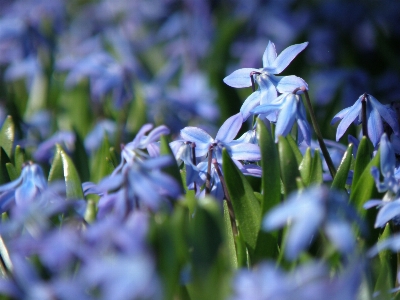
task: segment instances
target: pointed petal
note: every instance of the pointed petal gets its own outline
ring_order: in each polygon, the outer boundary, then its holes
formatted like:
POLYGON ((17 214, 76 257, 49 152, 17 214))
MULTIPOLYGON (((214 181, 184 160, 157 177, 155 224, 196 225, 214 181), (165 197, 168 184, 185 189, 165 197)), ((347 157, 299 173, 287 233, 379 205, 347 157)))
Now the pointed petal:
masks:
POLYGON ((357 118, 360 113, 361 109, 361 99, 359 98, 352 107, 348 110, 346 115, 344 116, 337 129, 336 137, 336 141, 338 141, 343 135, 352 122, 357 118))
POLYGON ((278 74, 282 72, 298 54, 305 49, 308 44, 308 42, 304 42, 304 43, 292 45, 283 50, 275 60, 273 64, 274 70, 273 74, 278 74))
POLYGON ((256 78, 261 94, 260 105, 266 104, 270 104, 278 97, 278 93, 275 86, 271 80, 271 77, 267 75, 263 74, 256 77, 258 78, 256 78))
POLYGON ((280 103, 278 104, 267 104, 258 106, 251 111, 252 114, 269 114, 272 112, 274 112, 279 110, 282 108, 282 104, 280 103))
POLYGON ((377 99, 370 95, 368 95, 368 99, 374 109, 377 110, 382 117, 390 126, 393 130, 396 135, 400 134, 399 133, 399 128, 398 121, 395 114, 391 110, 391 109, 380 103, 377 99))
POLYGON ((379 211, 377 215, 375 224, 375 228, 380 227, 384 227, 386 223, 392 219, 400 214, 400 198, 396 200, 388 203, 383 206, 379 211))
POLYGON ((279 93, 290 93, 294 91, 294 90, 298 88, 305 87, 308 91, 308 84, 301 78, 293 75, 289 76, 278 76, 270 75, 271 81, 274 82, 275 86, 279 93))
POLYGON ((350 107, 348 107, 342 110, 334 116, 330 124, 332 125, 336 123, 338 121, 343 119, 348 113, 352 108, 352 106, 350 107))
POLYGON ((325 231, 328 237, 337 248, 343 253, 350 253, 354 250, 355 246, 355 241, 353 233, 349 224, 342 221, 335 220, 331 220, 326 223, 325 227, 325 231))
POLYGON ((264 50, 263 59, 263 68, 268 68, 272 66, 277 56, 277 54, 275 46, 273 42, 269 41, 265 51, 264 50))
POLYGON ((311 129, 310 125, 307 120, 306 113, 304 106, 301 101, 298 105, 297 123, 299 127, 301 133, 307 145, 310 145, 311 143, 311 129))
POLYGON ((151 131, 147 137, 143 138, 140 142, 140 148, 144 148, 150 143, 159 141, 161 135, 168 135, 170 132, 169 128, 167 126, 163 125, 162 125, 155 128, 151 131))
POLYGON ((243 143, 241 144, 237 144, 230 147, 230 152, 232 159, 239 160, 257 161, 261 159, 260 149, 258 145, 247 143, 243 143))
POLYGON ((194 142, 196 145, 196 156, 200 157, 206 154, 210 145, 213 141, 213 139, 208 133, 201 129, 196 127, 186 127, 182 129, 180 133, 182 138, 186 141, 194 142))
POLYGON ((383 124, 382 119, 379 113, 375 108, 374 110, 368 102, 367 104, 367 115, 368 121, 367 119, 368 129, 368 136, 370 139, 374 147, 377 145, 383 133, 383 124))
POLYGON ((286 97, 284 106, 282 108, 279 114, 278 119, 276 126, 275 133, 275 140, 277 143, 279 135, 280 136, 286 136, 291 130, 294 123, 296 119, 297 103, 295 96, 296 95, 290 94, 289 93, 289 97, 286 97))
POLYGON ((132 147, 133 149, 137 148, 143 136, 149 131, 153 128, 153 125, 149 123, 148 124, 144 124, 136 135, 132 142, 129 143, 125 146, 128 147, 132 147))
POLYGON ((379 206, 383 204, 383 201, 382 200, 378 200, 372 199, 374 200, 370 200, 364 203, 363 208, 365 209, 369 209, 373 207, 379 206))
POLYGON ((237 114, 230 117, 224 122, 218 131, 215 140, 221 141, 225 143, 228 143, 232 141, 236 136, 242 125, 243 121, 242 115, 241 113, 237 113, 237 114))
POLYGON ((259 73, 259 69, 249 68, 244 68, 237 70, 232 73, 223 79, 224 82, 228 85, 232 87, 239 88, 249 87, 253 84, 251 84, 250 73, 254 71, 259 73))
POLYGON ((246 121, 249 116, 251 115, 250 111, 259 105, 261 99, 261 95, 260 91, 255 91, 247 98, 240 109, 240 111, 242 115, 243 121, 246 121))
POLYGON ((394 170, 396 166, 395 164, 396 160, 394 151, 392 146, 388 139, 387 135, 388 134, 384 133, 381 138, 380 143, 381 157, 380 155, 381 170, 384 176, 386 177, 389 175, 394 173, 394 170))

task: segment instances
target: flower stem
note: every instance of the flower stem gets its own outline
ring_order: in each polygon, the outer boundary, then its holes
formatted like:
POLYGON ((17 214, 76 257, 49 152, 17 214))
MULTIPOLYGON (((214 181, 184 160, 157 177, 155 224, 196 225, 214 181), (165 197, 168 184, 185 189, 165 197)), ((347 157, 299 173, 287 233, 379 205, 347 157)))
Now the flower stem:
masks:
POLYGON ((211 188, 211 165, 212 161, 213 147, 215 146, 211 145, 210 145, 208 153, 208 162, 206 178, 205 190, 205 194, 208 195, 210 194, 211 188))
POLYGON ((234 236, 238 236, 238 230, 236 224, 236 220, 234 212, 233 207, 227 188, 226 183, 223 176, 218 164, 217 160, 214 158, 212 162, 217 173, 223 188, 228 208, 231 225, 234 236))
POLYGON ((313 109, 308 92, 305 88, 304 86, 300 89, 304 92, 306 100, 306 104, 310 115, 313 127, 316 133, 317 137, 321 150, 326 162, 329 169, 329 171, 332 177, 332 179, 334 178, 336 174, 336 170, 328 151, 326 146, 320 129, 313 109))
POLYGON ((362 103, 362 124, 363 136, 368 136, 367 116, 367 95, 368 94, 364 93, 361 103, 362 103))
MULTIPOLYGON (((191 147, 191 156, 193 165, 195 166, 197 165, 195 151, 196 144, 193 142, 192 141, 190 145, 191 147)), ((194 191, 196 195, 197 192, 197 185, 195 181, 194 183, 194 191)))

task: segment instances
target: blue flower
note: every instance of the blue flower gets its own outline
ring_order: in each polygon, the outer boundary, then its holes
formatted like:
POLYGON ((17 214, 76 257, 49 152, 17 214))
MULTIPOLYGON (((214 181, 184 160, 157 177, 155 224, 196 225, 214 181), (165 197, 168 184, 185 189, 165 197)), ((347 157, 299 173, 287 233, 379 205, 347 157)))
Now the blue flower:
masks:
POLYGON ((47 183, 42 169, 38 164, 28 163, 22 170, 21 175, 17 179, 13 181, 0 186, 0 213, 7 211, 14 205, 23 206, 31 202, 46 189, 47 183))
POLYGON ((337 142, 340 139, 352 122, 359 124, 362 122, 362 101, 366 101, 366 108, 368 131, 369 138, 375 147, 376 146, 384 132, 382 119, 386 121, 397 136, 399 133, 399 125, 395 113, 390 108, 383 105, 375 98, 368 94, 363 94, 358 99, 353 106, 344 109, 334 116, 331 122, 333 124, 340 120, 341 120, 337 129, 336 138, 337 142))
POLYGON ((383 178, 383 182, 380 181, 380 173, 378 167, 372 167, 371 172, 376 184, 378 192, 383 193, 381 192, 391 191, 395 196, 399 192, 400 188, 399 182, 395 175, 396 159, 392 144, 388 139, 388 138, 385 132, 380 139, 380 167, 383 178))
POLYGON ((275 132, 275 141, 277 142, 279 136, 285 136, 291 132, 294 123, 296 120, 299 128, 299 135, 298 142, 301 143, 304 139, 308 146, 311 142, 311 133, 310 126, 308 122, 305 108, 300 95, 295 94, 291 93, 283 93, 278 97, 268 104, 261 105, 253 109, 250 113, 268 115, 271 113, 275 112, 278 116, 275 132))
POLYGON ((186 127, 181 130, 181 137, 186 141, 196 143, 196 157, 203 158, 206 156, 211 146, 212 148, 213 158, 217 159, 218 163, 222 163, 222 149, 226 148, 232 159, 239 160, 258 161, 261 157, 260 151, 258 145, 240 142, 233 140, 242 126, 243 120, 242 115, 239 113, 233 116, 232 116, 225 121, 217 133, 217 134, 214 140, 208 133, 201 129, 196 127, 186 127))
MULTIPOLYGON (((273 74, 280 74, 289 64, 308 44, 307 42, 290 46, 281 52, 281 53, 278 57, 275 49, 275 45, 271 42, 269 42, 263 56, 263 68, 258 69, 250 68, 243 68, 235 71, 228 76, 224 78, 224 82, 230 86, 237 88, 242 88, 252 86, 254 87, 254 77, 259 88, 246 99, 241 108, 241 112, 244 120, 248 118, 251 110, 260 104, 270 104, 278 95, 278 91, 281 93, 286 92, 290 92, 302 86, 307 87, 307 84, 300 78, 296 76, 276 76, 273 74)), ((274 121, 273 117, 271 120, 274 121)))
POLYGON ((285 254, 288 259, 293 260, 310 244, 315 234, 322 228, 328 238, 342 254, 349 254, 353 252, 355 248, 355 238, 352 231, 352 221, 359 221, 354 208, 350 207, 346 198, 343 194, 330 190, 323 186, 318 186, 307 189, 299 194, 295 193, 290 195, 286 202, 272 209, 265 217, 263 223, 263 228, 268 231, 283 227, 290 221, 290 227, 288 233, 285 254))

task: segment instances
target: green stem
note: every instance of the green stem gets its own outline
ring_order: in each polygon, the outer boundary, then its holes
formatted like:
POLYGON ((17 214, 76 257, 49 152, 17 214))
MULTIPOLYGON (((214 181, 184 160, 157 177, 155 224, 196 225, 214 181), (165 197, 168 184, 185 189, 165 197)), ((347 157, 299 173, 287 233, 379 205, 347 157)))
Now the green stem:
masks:
POLYGON ((208 153, 208 162, 206 178, 205 190, 205 194, 208 195, 210 194, 211 188, 211 167, 212 161, 213 147, 215 146, 211 145, 210 145, 208 153))
POLYGON ((363 96, 361 103, 362 101, 362 124, 363 136, 368 136, 367 116, 367 95, 365 92, 363 96))
POLYGON ((329 171, 332 177, 332 179, 334 178, 336 174, 336 170, 328 151, 326 146, 320 129, 313 109, 308 92, 303 86, 300 90, 304 91, 305 96, 306 100, 306 104, 310 115, 313 127, 316 133, 317 137, 321 150, 329 169, 329 171))

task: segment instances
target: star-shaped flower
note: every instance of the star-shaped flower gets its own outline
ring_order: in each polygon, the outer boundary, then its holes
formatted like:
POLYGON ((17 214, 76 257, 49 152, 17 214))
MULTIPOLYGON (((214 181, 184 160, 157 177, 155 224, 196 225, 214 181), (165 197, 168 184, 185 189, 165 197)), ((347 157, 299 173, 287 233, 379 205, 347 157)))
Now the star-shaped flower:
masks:
POLYGON ((257 83, 259 88, 246 99, 240 110, 244 121, 250 116, 250 111, 260 104, 270 104, 278 95, 278 93, 289 92, 303 86, 308 87, 304 80, 296 76, 275 76, 275 74, 280 74, 289 64, 308 44, 307 42, 290 46, 281 52, 279 57, 276 52, 275 45, 271 42, 269 42, 263 56, 263 68, 258 69, 252 68, 243 68, 235 71, 228 76, 224 78, 224 82, 230 86, 237 88, 242 88, 252 86, 254 87, 254 79, 257 83))

